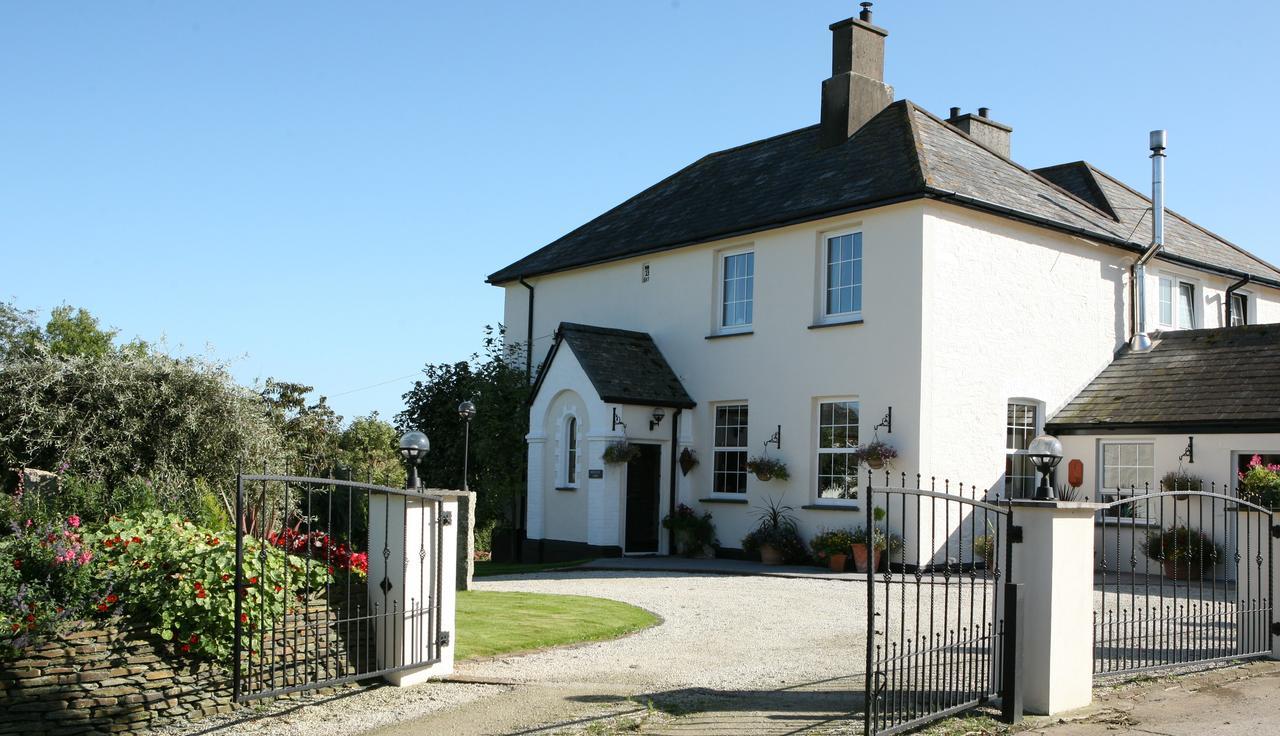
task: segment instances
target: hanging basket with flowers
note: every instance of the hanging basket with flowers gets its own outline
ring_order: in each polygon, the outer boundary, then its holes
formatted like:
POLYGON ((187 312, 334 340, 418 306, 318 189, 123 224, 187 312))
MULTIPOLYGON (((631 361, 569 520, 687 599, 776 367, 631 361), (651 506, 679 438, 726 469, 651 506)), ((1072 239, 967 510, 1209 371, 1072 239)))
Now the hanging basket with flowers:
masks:
POLYGON ((612 464, 623 464, 628 463, 640 456, 640 451, 638 447, 624 440, 618 440, 607 445, 602 454, 602 458, 605 463, 612 464))
POLYGON ((857 447, 855 454, 859 461, 865 464, 873 470, 879 470, 883 468, 898 456, 897 450, 886 442, 876 439, 870 442, 857 447))
POLYGON ((785 463, 779 460, 764 456, 749 458, 746 464, 746 469, 762 481, 768 481, 773 479, 784 480, 789 480, 789 472, 785 463))

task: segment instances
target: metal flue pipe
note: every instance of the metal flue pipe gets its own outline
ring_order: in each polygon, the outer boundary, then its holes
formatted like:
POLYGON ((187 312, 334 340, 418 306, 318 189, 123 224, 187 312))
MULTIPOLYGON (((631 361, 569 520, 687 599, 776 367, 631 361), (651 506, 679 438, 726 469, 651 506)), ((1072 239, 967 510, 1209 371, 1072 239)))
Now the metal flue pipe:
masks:
POLYGON ((1163 130, 1150 131, 1149 139, 1152 163, 1152 237, 1151 246, 1138 258, 1133 270, 1134 292, 1133 298, 1135 315, 1135 332, 1130 342, 1130 348, 1137 352, 1145 352, 1151 349, 1152 342, 1146 332, 1146 323, 1145 274, 1147 262, 1164 247, 1164 184, 1165 150, 1167 143, 1167 132, 1163 130))

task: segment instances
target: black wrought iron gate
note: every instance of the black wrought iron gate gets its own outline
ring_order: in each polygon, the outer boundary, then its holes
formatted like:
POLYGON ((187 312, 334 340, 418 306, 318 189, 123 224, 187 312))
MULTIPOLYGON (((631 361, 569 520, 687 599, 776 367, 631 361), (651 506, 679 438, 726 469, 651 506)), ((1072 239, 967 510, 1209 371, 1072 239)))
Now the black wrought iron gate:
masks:
POLYGON ((1260 505, 1202 489, 1151 493, 1114 491, 1098 520, 1095 541, 1094 671, 1099 677, 1270 655, 1273 622, 1272 557, 1273 512, 1260 505))
POLYGON ((240 702, 333 685, 429 665, 439 661, 450 632, 442 630, 441 609, 444 549, 441 527, 452 523, 441 495, 345 480, 264 474, 237 477, 237 507, 235 639, 232 663, 235 699, 240 702))
POLYGON ((867 568, 867 641, 864 727, 867 735, 899 733, 1000 697, 1005 720, 1015 721, 1021 717, 1021 704, 1016 692, 1016 630, 1021 588, 1009 583, 1012 510, 1008 505, 977 500, 976 489, 930 481, 930 489, 906 487, 906 475, 895 488, 886 472, 881 485, 869 474, 864 499, 869 545, 883 550, 878 561, 873 553, 867 568))

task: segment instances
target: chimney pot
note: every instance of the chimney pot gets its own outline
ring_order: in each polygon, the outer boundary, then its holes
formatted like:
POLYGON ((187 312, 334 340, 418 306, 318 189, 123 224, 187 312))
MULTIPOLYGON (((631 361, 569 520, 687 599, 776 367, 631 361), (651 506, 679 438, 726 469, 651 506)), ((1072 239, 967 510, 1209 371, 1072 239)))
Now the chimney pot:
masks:
POLYGON ((978 113, 979 117, 984 118, 988 118, 990 110, 986 107, 978 107, 978 113))
POLYGON ((873 2, 861 2, 860 5, 862 9, 859 15, 859 19, 868 23, 872 21, 872 10, 873 2))
POLYGON ((949 116, 952 120, 960 117, 961 108, 957 106, 950 107, 950 114, 949 116))

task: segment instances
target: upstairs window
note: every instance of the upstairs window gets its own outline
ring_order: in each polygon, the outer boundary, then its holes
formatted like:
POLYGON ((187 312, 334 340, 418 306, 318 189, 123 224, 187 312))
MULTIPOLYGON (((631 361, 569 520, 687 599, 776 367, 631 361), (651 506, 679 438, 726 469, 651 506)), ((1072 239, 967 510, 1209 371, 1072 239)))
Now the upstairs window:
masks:
POLYGON ((751 327, 753 320, 754 251, 725 254, 722 258, 720 328, 729 331, 746 330, 751 327))
POLYGON ((862 232, 854 232, 826 237, 824 284, 824 316, 830 318, 858 318, 862 311, 862 232))
POLYGON ((820 501, 846 501, 856 499, 858 494, 858 464, 855 453, 859 442, 859 403, 854 400, 837 400, 818 403, 817 494, 820 501))
POLYGON ((1231 299, 1231 315, 1230 326, 1240 326, 1248 324, 1248 299, 1246 295, 1238 293, 1233 293, 1231 299))
POLYGON ((1159 320, 1161 326, 1179 329, 1194 329, 1197 325, 1196 284, 1169 277, 1159 277, 1159 320))
POLYGON ((1028 445, 1038 432, 1039 418, 1038 404, 1026 401, 1011 401, 1007 404, 1005 498, 1031 498, 1035 496, 1036 480, 1036 471, 1027 453, 1028 445))
POLYGON ((717 493, 745 494, 746 490, 747 476, 748 408, 746 404, 726 404, 715 407, 712 492, 717 493))

